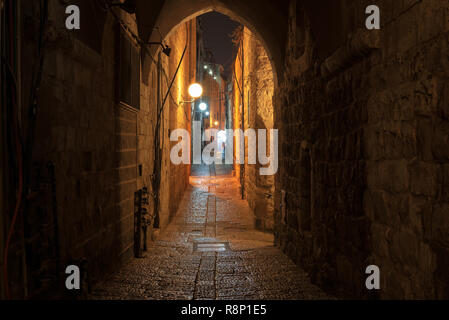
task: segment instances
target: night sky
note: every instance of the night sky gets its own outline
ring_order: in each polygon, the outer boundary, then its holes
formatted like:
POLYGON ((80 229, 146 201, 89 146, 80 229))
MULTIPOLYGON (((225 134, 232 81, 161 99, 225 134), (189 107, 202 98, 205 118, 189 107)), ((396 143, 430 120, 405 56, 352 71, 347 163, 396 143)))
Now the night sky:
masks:
POLYGON ((229 17, 216 12, 209 12, 201 16, 204 39, 204 46, 212 51, 216 60, 216 63, 221 64, 226 68, 229 66, 233 58, 233 44, 231 39, 229 36, 240 24, 237 22, 230 19, 229 17))

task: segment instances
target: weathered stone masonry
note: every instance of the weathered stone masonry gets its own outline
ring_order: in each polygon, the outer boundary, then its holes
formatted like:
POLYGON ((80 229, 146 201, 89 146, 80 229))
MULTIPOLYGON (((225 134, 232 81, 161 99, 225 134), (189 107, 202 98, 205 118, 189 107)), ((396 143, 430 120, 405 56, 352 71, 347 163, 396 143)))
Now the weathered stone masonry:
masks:
MULTIPOLYGON (((237 46, 238 53, 234 62, 233 83, 233 129, 251 129, 256 130, 263 129, 267 130, 267 152, 270 152, 269 145, 270 131, 273 127, 273 104, 274 78, 272 66, 265 49, 259 40, 248 28, 244 27, 240 33, 240 42, 237 46), (242 127, 242 119, 244 119, 244 124, 242 127)), ((255 224, 258 229, 266 231, 273 231, 274 193, 274 176, 260 176, 261 163, 253 164, 248 164, 248 139, 246 139, 245 154, 244 179, 240 182, 243 186, 244 194, 255 216, 255 224)), ((236 177, 241 178, 241 166, 235 165, 236 177)), ((238 143, 235 139, 235 153, 238 153, 238 143)))
MULTIPOLYGON (((172 97, 165 105, 160 135, 165 155, 172 144, 169 139, 170 131, 176 128, 190 129, 190 106, 177 104, 188 99, 187 89, 195 75, 196 64, 195 21, 179 25, 165 41, 173 48, 170 58, 162 54, 160 76, 158 80, 157 63, 152 63, 146 84, 140 79, 140 109, 117 102, 118 60, 117 46, 119 26, 112 14, 102 14, 100 10, 93 11, 90 1, 77 1, 83 14, 81 31, 68 31, 65 27, 65 6, 58 1, 50 1, 44 65, 39 98, 39 105, 32 165, 44 173, 48 162, 53 163, 55 168, 56 202, 51 201, 39 194, 36 201, 29 201, 30 209, 24 217, 32 227, 26 236, 28 284, 23 283, 23 273, 11 272, 11 281, 14 297, 23 296, 25 285, 30 296, 45 294, 49 284, 61 291, 64 283, 55 284, 56 278, 63 279, 65 267, 71 263, 86 266, 91 286, 130 259, 133 254, 134 232, 134 192, 145 186, 152 190, 150 182, 154 160, 154 139, 157 99, 162 100, 174 75, 187 41, 188 48, 178 76, 172 89, 172 97), (46 227, 54 203, 58 204, 56 212, 58 223, 56 230, 46 227), (56 249, 55 233, 59 240, 56 249), (53 269, 58 262, 60 270, 53 269), (160 81, 159 95, 157 81, 160 81)), ((161 186, 160 228, 164 228, 175 213, 188 181, 189 166, 173 166, 166 158, 161 168, 165 183, 161 186)), ((27 25, 37 13, 35 5, 24 6, 23 69, 23 93, 27 92, 33 64, 29 57, 34 57, 36 31, 27 25)), ((11 249, 10 270, 21 270, 20 238, 11 249)), ((138 34, 135 16, 116 9, 117 16, 134 34, 138 34)), ((48 183, 45 176, 33 178, 32 185, 39 187, 48 183)), ((28 122, 26 108, 22 112, 24 124, 28 122)), ((28 106, 27 101, 28 95, 24 94, 24 106, 28 106)), ((155 235, 155 231, 150 228, 149 238, 155 235)), ((139 47, 130 35, 134 47, 139 47)), ((22 234, 18 230, 17 239, 22 234)))
MULTIPOLYGON (((51 161, 55 167, 56 201, 47 202, 57 206, 59 249, 55 248, 52 208, 29 200, 34 209, 19 223, 10 258, 10 270, 21 270, 10 275, 14 297, 25 294, 20 286, 24 271, 30 272, 28 286, 32 294, 55 279, 44 276, 63 273, 63 265, 86 258, 93 282, 130 257, 132 252, 132 196, 134 191, 150 184, 150 175, 153 171, 155 111, 174 72, 185 44, 185 31, 195 32, 193 24, 186 28, 184 22, 206 11, 216 10, 228 15, 245 25, 258 37, 272 63, 274 88, 273 113, 274 128, 279 129, 280 154, 279 171, 275 178, 274 209, 275 243, 310 273, 315 282, 342 297, 371 298, 449 298, 449 232, 449 58, 449 3, 444 0, 359 0, 294 0, 288 1, 242 0, 136 0, 136 16, 116 11, 127 25, 145 41, 161 41, 158 30, 173 49, 170 59, 161 54, 160 62, 167 74, 157 71, 158 47, 151 47, 152 58, 143 53, 141 64, 140 110, 118 105, 115 97, 116 63, 116 23, 111 14, 87 17, 87 29, 76 35, 66 31, 64 25, 64 6, 61 1, 51 0, 50 19, 46 34, 46 56, 40 94, 33 163, 46 175, 32 181, 34 188, 44 190, 45 197, 52 196, 47 165, 51 161), (381 272, 381 291, 368 292, 365 287, 365 268, 371 264, 379 265, 381 272), (373 3, 381 9, 381 31, 365 30, 365 8, 373 3), (28 234, 28 270, 24 270, 21 228, 28 234), (55 251, 60 253, 60 269, 54 269, 55 251)), ((184 188, 179 182, 188 175, 189 167, 172 168, 167 157, 169 131, 175 127, 189 128, 189 105, 176 105, 186 98, 187 82, 195 78, 195 52, 190 50, 181 74, 190 76, 177 79, 165 111, 161 135, 164 152, 161 193, 161 227, 169 222, 184 188)), ((32 69, 36 64, 37 1, 28 0, 23 8, 22 67, 23 106, 28 106, 32 69)), ((28 109, 21 112, 23 129, 27 128, 28 109)), ((90 7, 90 0, 80 2, 90 7)))
POLYGON ((352 34, 352 39, 341 41, 332 55, 323 55, 319 43, 327 40, 317 37, 319 27, 300 10, 291 9, 291 15, 298 19, 297 26, 303 23, 305 34, 296 37, 290 23, 290 38, 303 40, 288 47, 285 79, 276 92, 279 115, 275 111, 276 124, 280 129, 282 151, 280 165, 281 171, 276 184, 276 242, 294 259, 309 270, 316 282, 346 296, 361 297, 373 295, 364 288, 365 268, 372 263, 381 268, 381 291, 374 293, 383 298, 447 298, 449 294, 446 268, 448 264, 447 222, 449 212, 446 183, 449 139, 447 110, 448 40, 448 2, 430 0, 401 2, 375 1, 382 11, 382 29, 378 35, 356 29, 364 27, 363 3, 341 2, 341 21, 358 28, 343 28, 344 34, 352 34), (348 12, 359 12, 351 22, 348 12), (285 191, 284 211, 281 190, 285 191), (301 55, 297 57, 298 47, 301 55))

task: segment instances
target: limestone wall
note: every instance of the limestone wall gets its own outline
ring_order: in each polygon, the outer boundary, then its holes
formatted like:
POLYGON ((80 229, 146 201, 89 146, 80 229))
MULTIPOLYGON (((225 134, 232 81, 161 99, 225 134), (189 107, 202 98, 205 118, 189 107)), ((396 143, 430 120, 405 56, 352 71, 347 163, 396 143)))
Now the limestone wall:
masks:
POLYGON ((447 196, 447 149, 449 138, 447 119, 447 86, 448 2, 428 0, 403 2, 389 1, 373 1, 382 11, 381 31, 364 31, 366 2, 341 1, 333 18, 338 24, 332 32, 332 19, 325 33, 315 17, 311 19, 300 6, 292 2, 284 81, 276 92, 275 124, 280 130, 281 157, 280 162, 281 171, 276 183, 276 243, 296 261, 308 270, 316 282, 343 296, 358 297, 377 296, 383 298, 445 298, 449 297, 447 273, 443 271, 449 257, 447 238, 448 201, 447 196), (382 291, 368 292, 365 287, 365 268, 371 264, 380 266, 382 291))
MULTIPOLYGON (((269 152, 269 139, 270 129, 273 129, 273 97, 274 89, 273 72, 269 58, 262 44, 258 39, 246 26, 242 32, 242 41, 238 49, 238 54, 234 63, 233 92, 234 98, 233 109, 234 129, 254 129, 257 135, 257 129, 267 129, 267 152, 269 152), (241 115, 244 108, 244 116, 241 115), (244 118, 244 126, 241 125, 244 118)), ((260 163, 254 164, 248 164, 248 138, 246 138, 245 149, 244 179, 240 181, 243 186, 245 197, 254 213, 256 227, 262 230, 273 231, 273 212, 274 176, 260 176, 260 163)), ((241 166, 235 165, 237 177, 241 180, 241 166)), ((237 145, 234 151, 238 152, 237 145)))
MULTIPOLYGON (((28 254, 26 265, 29 281, 27 285, 30 294, 43 294, 50 284, 61 290, 64 284, 55 281, 63 278, 65 266, 85 259, 92 284, 102 279, 133 256, 134 232, 134 192, 145 186, 151 189, 151 178, 154 162, 154 135, 158 98, 160 104, 174 75, 187 40, 188 47, 178 75, 171 90, 173 98, 168 99, 164 110, 161 133, 164 155, 162 171, 167 177, 160 193, 162 205, 159 213, 162 229, 176 212, 178 204, 188 182, 189 165, 173 167, 169 159, 170 142, 169 133, 178 127, 190 130, 190 105, 175 105, 188 99, 187 88, 195 74, 196 62, 195 21, 184 23, 170 35, 166 42, 173 49, 170 58, 161 53, 162 70, 158 81, 156 63, 151 64, 148 85, 140 80, 140 110, 117 102, 118 61, 118 22, 110 13, 103 15, 88 10, 89 2, 79 1, 85 21, 96 18, 98 23, 93 26, 86 23, 77 33, 65 29, 65 7, 60 1, 49 1, 49 27, 45 34, 46 42, 42 81, 40 86, 32 164, 42 172, 50 161, 55 166, 56 200, 52 201, 42 195, 48 195, 47 177, 33 175, 32 186, 36 188, 36 201, 29 201, 26 208, 25 235, 28 254), (53 202, 57 207, 56 213, 57 227, 49 230, 46 223, 53 220, 53 202), (102 43, 89 40, 99 34, 102 43)), ((28 124, 28 90, 35 61, 29 58, 35 56, 37 31, 26 24, 39 12, 33 5, 24 8, 23 67, 24 108, 22 112, 25 129, 28 124)), ((134 34, 138 34, 135 17, 120 10, 115 10, 120 19, 134 34)), ((20 296, 24 293, 22 279, 15 279, 14 294, 20 296)), ((11 256, 11 266, 22 264, 19 257, 11 256)), ((156 235, 150 227, 150 237, 156 235)), ((24 275, 16 272, 20 278, 24 275)))

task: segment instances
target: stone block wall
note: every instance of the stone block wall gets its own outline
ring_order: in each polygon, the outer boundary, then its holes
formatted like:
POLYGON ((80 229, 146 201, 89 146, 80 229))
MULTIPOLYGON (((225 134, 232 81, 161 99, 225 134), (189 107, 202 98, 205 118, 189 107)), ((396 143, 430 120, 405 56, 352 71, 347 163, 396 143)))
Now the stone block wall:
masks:
MULTIPOLYGON (((267 154, 270 146, 269 140, 270 129, 273 129, 273 108, 274 76, 270 60, 261 42, 248 28, 244 27, 242 31, 242 41, 239 50, 239 54, 234 63, 235 72, 234 77, 234 103, 233 116, 234 130, 242 128, 242 111, 240 107, 243 100, 244 110, 244 128, 256 130, 263 129, 267 129, 267 154), (242 78, 242 59, 243 63, 243 81, 242 78)), ((255 225, 258 229, 266 231, 273 231, 274 195, 274 176, 260 176, 261 163, 249 164, 248 159, 248 138, 245 138, 245 152, 244 179, 240 181, 244 189, 244 194, 255 216, 255 225)), ((237 178, 241 177, 241 166, 236 165, 237 178)))
MULTIPOLYGON (((14 279, 13 292, 19 296, 24 292, 23 286, 28 286, 30 295, 41 295, 46 282, 54 282, 56 278, 63 279, 66 265, 86 260, 91 284, 101 280, 133 256, 134 234, 134 192, 145 186, 152 190, 150 181, 154 162, 154 135, 156 119, 157 99, 162 99, 175 72, 187 39, 188 47, 180 72, 172 89, 176 101, 186 100, 191 71, 196 69, 195 30, 190 29, 193 22, 186 23, 172 33, 167 41, 173 49, 171 58, 161 55, 161 63, 167 76, 161 78, 158 92, 156 63, 152 64, 149 81, 140 81, 140 110, 117 102, 118 57, 117 52, 118 23, 111 14, 97 16, 88 10, 83 11, 83 21, 101 17, 93 30, 90 26, 75 33, 65 29, 65 7, 60 1, 49 1, 49 25, 44 36, 46 41, 42 80, 38 98, 38 105, 32 164, 36 167, 45 167, 50 161, 55 166, 56 201, 48 201, 37 192, 38 204, 29 201, 27 212, 36 211, 52 212, 52 205, 56 205, 57 231, 47 232, 45 241, 58 244, 59 248, 51 247, 51 256, 42 253, 43 229, 24 233, 30 250, 29 258, 38 257, 39 261, 29 260, 25 262, 29 275, 34 279, 27 284, 20 284, 21 279, 14 279), (56 264, 59 269, 48 278, 44 273, 48 271, 46 266, 56 264), (96 29, 103 43, 88 41, 90 33, 94 34, 96 29)), ((36 29, 29 24, 38 12, 32 5, 23 8, 24 35, 23 40, 23 117, 24 129, 28 124, 28 90, 35 61, 29 59, 35 56, 36 29)), ((168 158, 162 169, 169 175, 167 190, 161 190, 162 202, 170 203, 170 207, 160 209, 160 217, 167 222, 170 216, 176 213, 178 203, 188 182, 189 166, 185 165, 172 168, 168 158)), ((166 104, 161 133, 164 143, 164 152, 170 152, 169 132, 177 128, 190 129, 190 119, 189 106, 183 105, 175 108, 172 101, 166 104)), ((133 33, 138 34, 135 16, 117 9, 117 16, 133 33)), ((33 186, 44 185, 49 182, 33 175, 33 186)), ((32 216, 37 227, 46 223, 41 215, 32 216)), ((64 292, 62 282, 55 285, 60 292, 64 292)), ((15 260, 23 258, 13 256, 10 265, 16 265, 15 260)))
POLYGON ((364 30, 366 16, 363 12, 368 3, 342 1, 334 18, 340 24, 331 40, 315 21, 307 16, 307 3, 291 1, 289 35, 284 80, 276 91, 275 125, 280 131, 280 173, 276 180, 275 235, 277 244, 290 256, 310 272, 315 282, 344 297, 417 298, 448 298, 448 282, 444 269, 448 262, 447 225, 446 151, 449 140, 447 125, 447 55, 449 6, 447 2, 429 0, 404 2, 374 1, 381 11, 381 31, 364 30), (381 291, 369 292, 365 287, 366 267, 372 264, 379 266, 381 273, 381 291))
MULTIPOLYGON (((376 1, 291 0, 287 38, 282 32, 284 23, 256 24, 266 36, 264 43, 270 48, 277 74, 274 92, 273 122, 280 135, 280 167, 275 179, 274 210, 275 243, 309 272, 316 283, 343 297, 418 298, 449 298, 447 267, 449 263, 448 219, 449 163, 448 58, 449 2, 440 0, 376 1), (365 267, 371 264, 379 265, 381 273, 381 291, 368 292, 365 287, 365 267), (381 31, 365 31, 365 7, 371 4, 377 4, 381 11, 381 31), (285 55, 278 42, 286 38, 285 55)), ((164 97, 186 42, 183 26, 169 34, 172 57, 158 56, 166 76, 152 62, 148 80, 141 84, 141 109, 137 110, 116 104, 116 23, 111 15, 82 14, 91 22, 78 35, 65 30, 65 8, 61 1, 51 0, 49 25, 45 33, 46 51, 34 139, 33 170, 46 167, 49 161, 55 166, 56 199, 47 203, 44 196, 37 196, 44 204, 35 207, 30 220, 18 225, 14 249, 21 247, 19 235, 27 233, 35 260, 26 267, 35 275, 32 288, 36 289, 53 279, 42 277, 58 254, 61 267, 86 257, 93 282, 98 280, 132 255, 132 195, 137 189, 149 185, 153 168, 156 107, 164 97), (59 249, 54 249, 55 235, 45 231, 49 212, 56 217, 59 249), (26 231, 26 224, 36 227, 26 231)), ((161 227, 166 226, 184 189, 178 182, 188 174, 189 167, 172 167, 168 157, 170 131, 178 127, 188 128, 189 105, 177 106, 186 96, 187 81, 195 78, 193 68, 188 79, 177 78, 164 114, 161 135, 163 150, 161 201, 161 227)), ((36 60, 37 1, 27 0, 23 8, 21 128, 28 130, 30 82, 36 60)), ((253 178, 256 167, 246 166, 242 174, 247 197, 254 208, 253 185, 270 183, 253 178)), ((270 117, 266 112, 252 112, 252 98, 245 102, 245 128, 258 124, 253 116, 270 117)), ((264 15, 247 9, 256 4, 250 2, 234 13, 248 21, 263 20, 264 15)), ((48 196, 48 180, 34 176, 32 189, 48 196)), ((241 96, 234 94, 234 128, 240 128, 241 96)), ((116 10, 130 29, 137 33, 136 18, 116 10)), ((23 250, 11 258, 11 268, 19 270, 25 256, 23 250)), ((268 111, 268 93, 257 98, 257 105, 268 111)), ((17 271, 14 281, 17 296, 23 291, 18 284, 23 275, 17 271)), ((281 18, 286 2, 282 2, 272 13, 281 18)), ((244 83, 252 90, 256 89, 247 72, 244 83)), ((245 72, 254 68, 255 60, 248 57, 245 72)), ((247 53, 259 50, 246 39, 247 53)), ((187 61, 194 66, 194 53, 189 51, 187 61)), ((205 9, 203 0, 188 4, 205 9)), ((153 28, 145 19, 138 29, 153 28)))
POLYGON ((446 273, 449 250, 447 232, 449 213, 446 169, 449 158, 447 150, 449 145, 447 88, 449 68, 447 55, 449 34, 449 3, 442 1, 415 1, 397 8, 401 14, 392 18, 383 31, 385 39, 382 48, 383 60, 372 69, 372 87, 367 104, 368 122, 363 139, 367 168, 367 188, 364 195, 364 209, 371 223, 372 253, 369 260, 382 266, 383 274, 382 284, 385 289, 380 296, 384 298, 402 297, 412 299, 449 298, 449 279, 446 273), (405 30, 400 35, 398 30, 405 30))

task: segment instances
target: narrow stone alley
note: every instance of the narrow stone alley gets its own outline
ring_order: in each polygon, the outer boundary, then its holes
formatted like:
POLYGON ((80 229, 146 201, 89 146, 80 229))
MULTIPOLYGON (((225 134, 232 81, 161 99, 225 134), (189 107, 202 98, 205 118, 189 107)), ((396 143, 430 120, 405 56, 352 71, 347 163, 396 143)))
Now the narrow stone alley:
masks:
MULTIPOLYGON (((449 1, 437 0, 279 0, 0 0, 0 300, 216 300, 238 299, 259 300, 334 299, 377 300, 449 300, 449 80, 449 1), (213 166, 191 164, 215 162, 213 166)), ((220 304, 201 301, 193 304, 220 304)))
POLYGON ((255 230, 253 226, 253 217, 246 200, 240 200, 237 180, 231 175, 231 171, 226 166, 199 166, 194 168, 190 183, 178 211, 177 215, 149 249, 145 258, 134 260, 94 289, 91 299, 123 299, 140 300, 145 299, 216 300, 297 299, 327 299, 330 298, 317 287, 311 284, 307 274, 295 264, 277 248, 273 246, 273 235, 255 230))

